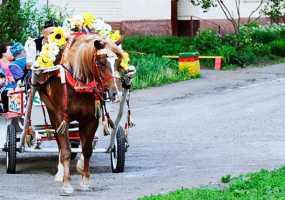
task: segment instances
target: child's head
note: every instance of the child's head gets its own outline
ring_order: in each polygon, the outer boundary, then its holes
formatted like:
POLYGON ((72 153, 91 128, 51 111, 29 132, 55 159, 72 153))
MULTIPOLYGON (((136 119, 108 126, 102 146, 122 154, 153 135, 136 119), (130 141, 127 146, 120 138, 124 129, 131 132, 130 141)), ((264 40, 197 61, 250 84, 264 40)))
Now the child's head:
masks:
POLYGON ((9 61, 12 61, 14 59, 13 56, 10 51, 10 45, 9 47, 8 43, 1 43, 0 46, 0 59, 4 58, 9 61))
POLYGON ((21 56, 23 53, 24 55, 24 48, 22 44, 18 42, 15 43, 14 42, 10 48, 10 50, 12 54, 14 57, 21 56))

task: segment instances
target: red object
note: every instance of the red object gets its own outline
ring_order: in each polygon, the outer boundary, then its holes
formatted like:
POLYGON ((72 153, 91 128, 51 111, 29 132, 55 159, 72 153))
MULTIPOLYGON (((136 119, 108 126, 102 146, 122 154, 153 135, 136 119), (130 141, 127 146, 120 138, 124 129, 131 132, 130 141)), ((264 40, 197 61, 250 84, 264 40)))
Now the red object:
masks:
POLYGON ((75 80, 71 74, 72 73, 66 72, 65 75, 66 73, 66 77, 67 83, 76 91, 74 92, 83 93, 88 93, 93 94, 94 92, 94 90, 97 86, 97 82, 95 81, 93 81, 87 84, 83 83, 79 81, 75 80))
POLYGON ((222 58, 220 57, 216 57, 215 60, 215 66, 214 64, 215 70, 221 70, 222 64, 222 58))
POLYGON ((179 62, 194 62, 199 60, 199 57, 197 56, 193 56, 191 57, 179 57, 179 62))
POLYGON ((6 119, 10 119, 17 118, 22 116, 22 114, 13 112, 6 112, 8 113, 4 113, 0 114, 0 116, 6 118, 6 119))

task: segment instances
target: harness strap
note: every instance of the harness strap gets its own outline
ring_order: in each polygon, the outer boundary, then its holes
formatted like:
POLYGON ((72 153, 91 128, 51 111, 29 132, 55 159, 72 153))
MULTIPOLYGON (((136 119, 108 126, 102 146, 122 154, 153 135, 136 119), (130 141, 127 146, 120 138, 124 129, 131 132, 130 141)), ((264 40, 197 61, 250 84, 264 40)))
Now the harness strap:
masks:
POLYGON ((41 106, 44 117, 45 127, 45 129, 48 129, 48 126, 46 114, 43 103, 41 100, 41 106))
POLYGON ((63 116, 65 121, 68 121, 69 118, 68 113, 68 92, 67 85, 68 84, 64 83, 64 96, 63 101, 64 111, 63 115, 65 116, 63 116))

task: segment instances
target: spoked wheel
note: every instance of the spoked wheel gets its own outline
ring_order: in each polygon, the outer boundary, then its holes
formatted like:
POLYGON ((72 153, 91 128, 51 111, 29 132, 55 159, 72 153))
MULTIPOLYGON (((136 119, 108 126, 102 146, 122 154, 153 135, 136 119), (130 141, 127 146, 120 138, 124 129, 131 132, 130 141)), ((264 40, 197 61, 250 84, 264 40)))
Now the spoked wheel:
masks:
POLYGON ((126 150, 125 139, 124 131, 122 127, 120 125, 117 130, 114 142, 114 146, 111 152, 111 162, 112 172, 115 173, 119 173, 124 171, 125 161, 125 154, 126 150))
POLYGON ((7 144, 6 161, 6 169, 8 174, 15 174, 16 172, 16 131, 14 125, 10 124, 7 129, 7 144))

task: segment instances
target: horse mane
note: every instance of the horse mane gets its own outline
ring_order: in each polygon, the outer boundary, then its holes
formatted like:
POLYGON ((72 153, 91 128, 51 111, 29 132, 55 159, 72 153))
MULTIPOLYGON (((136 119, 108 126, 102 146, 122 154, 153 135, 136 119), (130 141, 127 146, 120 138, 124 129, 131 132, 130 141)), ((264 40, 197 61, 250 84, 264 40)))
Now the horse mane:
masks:
MULTIPOLYGON (((91 82, 95 80, 96 76, 95 72, 93 68, 94 56, 94 49, 96 52, 96 49, 94 45, 95 40, 103 40, 96 34, 84 34, 80 36, 75 38, 69 49, 65 49, 65 51, 63 55, 63 63, 68 66, 72 67, 74 73, 74 77, 75 77, 83 82, 87 83, 91 82)), ((103 39, 106 48, 110 50, 117 55, 118 59, 118 63, 121 63, 120 62, 123 57, 123 55, 124 51, 115 45, 115 43, 107 39, 103 39)), ((120 67, 119 65, 119 69, 120 71, 120 67)))
POLYGON ((98 37, 97 35, 93 34, 91 35, 82 35, 75 39, 70 49, 67 49, 64 54, 64 64, 71 66, 73 68, 74 76, 83 82, 88 83, 94 81, 96 75, 93 68, 93 62, 94 50, 96 50, 94 46, 94 41, 99 38, 98 37))

